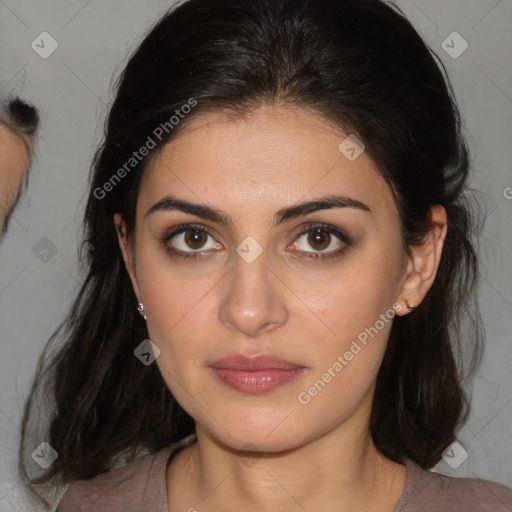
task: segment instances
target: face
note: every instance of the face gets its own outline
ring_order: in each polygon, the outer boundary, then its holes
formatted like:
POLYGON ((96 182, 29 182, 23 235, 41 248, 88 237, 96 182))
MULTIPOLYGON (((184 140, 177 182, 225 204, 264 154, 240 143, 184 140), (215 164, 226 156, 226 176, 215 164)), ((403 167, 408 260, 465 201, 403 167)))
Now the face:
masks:
POLYGON ((150 339, 161 351, 156 363, 173 395, 201 428, 226 445, 239 450, 251 443, 260 451, 283 451, 308 442, 345 424, 368 425, 377 371, 384 353, 395 306, 408 278, 408 260, 401 241, 399 216, 388 186, 365 151, 352 162, 338 148, 345 137, 312 111, 288 107, 262 108, 244 120, 228 120, 220 113, 197 114, 186 132, 165 147, 144 176, 137 205, 134 265, 130 248, 122 234, 122 218, 115 216, 121 244, 137 297, 144 302, 150 339), (288 370, 264 360, 258 369, 231 369, 229 363, 215 363, 224 357, 239 354, 246 356, 273 355, 290 362, 288 370), (184 211, 172 198, 216 211, 207 217, 200 209, 184 211))
POLYGON ((26 141, 21 135, 17 135, 0 123, 0 225, 3 225, 6 215, 10 211, 28 171, 29 159, 29 155, 28 138, 26 141))

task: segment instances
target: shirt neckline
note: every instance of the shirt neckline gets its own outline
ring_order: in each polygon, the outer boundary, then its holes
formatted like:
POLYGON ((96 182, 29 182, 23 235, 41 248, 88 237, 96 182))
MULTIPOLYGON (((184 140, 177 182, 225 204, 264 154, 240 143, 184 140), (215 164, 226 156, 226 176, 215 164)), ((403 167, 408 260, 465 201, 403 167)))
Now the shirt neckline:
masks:
MULTIPOLYGON (((159 477, 153 479, 154 485, 151 495, 154 497, 160 496, 158 507, 154 509, 159 511, 162 506, 162 512, 168 512, 169 508, 167 493, 166 468, 170 462, 180 451, 193 444, 196 440, 196 434, 195 432, 163 450, 161 462, 159 466, 159 477), (164 485, 159 487, 159 483, 163 480, 164 485), (163 492, 163 496, 158 494, 163 492)), ((406 476, 404 489, 397 504, 392 512, 404 512, 404 507, 410 500, 414 487, 414 483, 418 478, 421 468, 416 465, 409 457, 403 457, 401 463, 406 467, 406 476)))
POLYGON ((155 500, 150 504, 155 508, 149 508, 149 510, 157 510, 163 512, 168 512, 169 508, 167 488, 166 469, 171 460, 181 451, 191 445, 196 441, 196 433, 193 432, 181 440, 169 446, 162 450, 162 457, 158 466, 158 471, 157 478, 152 478, 153 486, 151 495, 155 500), (160 484, 163 480, 163 485, 160 484))

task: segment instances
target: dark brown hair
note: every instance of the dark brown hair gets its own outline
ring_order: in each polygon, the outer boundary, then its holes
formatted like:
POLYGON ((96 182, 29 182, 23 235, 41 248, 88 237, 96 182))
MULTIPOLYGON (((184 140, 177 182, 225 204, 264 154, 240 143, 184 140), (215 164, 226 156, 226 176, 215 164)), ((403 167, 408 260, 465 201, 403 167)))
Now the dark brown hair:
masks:
POLYGON ((194 422, 172 396, 156 365, 144 366, 132 352, 147 336, 146 324, 136 311, 136 299, 122 258, 112 217, 119 211, 127 222, 128 236, 133 236, 136 202, 141 179, 152 158, 143 159, 105 192, 105 185, 161 125, 193 97, 196 107, 173 129, 168 130, 152 151, 153 157, 164 144, 177 137, 193 118, 208 109, 224 110, 239 117, 263 105, 279 104, 312 108, 346 132, 356 134, 393 191, 402 224, 405 248, 422 242, 429 229, 428 209, 437 203, 445 207, 448 218, 448 231, 436 280, 416 312, 394 319, 387 350, 378 376, 370 427, 375 446, 387 457, 398 462, 405 454, 425 469, 437 463, 469 411, 464 381, 480 358, 482 332, 476 297, 477 260, 474 244, 478 228, 468 193, 469 157, 449 79, 442 64, 398 9, 379 0, 190 0, 173 9, 157 22, 130 58, 116 85, 117 93, 106 122, 104 140, 93 163, 89 196, 84 219, 85 234, 81 255, 86 277, 68 316, 50 340, 41 357, 23 420, 23 437, 20 449, 20 473, 34 491, 37 485, 65 483, 75 479, 88 479, 114 468, 122 455, 127 463, 143 451, 152 453, 194 432, 194 422), (44 439, 58 452, 58 459, 38 478, 30 479, 31 451, 44 439), (472 323, 462 344, 463 318, 472 323), (466 376, 462 363, 466 354, 470 363, 466 376), (30 421, 41 424, 38 438, 30 421), (36 395, 46 400, 44 411, 36 395), (45 412, 49 421, 40 421, 45 412))

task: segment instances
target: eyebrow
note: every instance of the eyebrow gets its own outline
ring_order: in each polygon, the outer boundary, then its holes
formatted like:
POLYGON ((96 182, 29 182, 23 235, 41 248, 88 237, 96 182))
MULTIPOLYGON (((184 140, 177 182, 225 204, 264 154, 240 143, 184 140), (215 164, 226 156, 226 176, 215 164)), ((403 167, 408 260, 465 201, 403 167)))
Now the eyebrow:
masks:
MULTIPOLYGON (((356 199, 344 196, 332 195, 320 199, 304 202, 278 210, 274 215, 272 221, 272 226, 275 227, 291 219, 310 214, 317 211, 338 208, 352 208, 371 213, 372 211, 367 205, 356 199)), ((234 227, 233 220, 226 213, 222 211, 203 204, 199 204, 176 198, 170 195, 166 195, 156 203, 148 209, 143 218, 145 218, 156 212, 177 210, 200 217, 230 228, 234 227)))

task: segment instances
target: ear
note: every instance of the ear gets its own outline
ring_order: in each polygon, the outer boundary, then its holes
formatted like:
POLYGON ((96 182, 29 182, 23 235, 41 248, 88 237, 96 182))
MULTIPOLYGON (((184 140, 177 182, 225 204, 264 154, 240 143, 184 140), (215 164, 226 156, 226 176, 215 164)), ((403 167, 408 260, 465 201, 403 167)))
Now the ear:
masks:
POLYGON ((121 250, 127 271, 130 277, 135 294, 139 302, 141 296, 136 277, 132 246, 127 236, 126 224, 120 213, 116 213, 113 217, 114 224, 117 232, 119 245, 121 250))
POLYGON ((447 217, 445 209, 440 205, 434 205, 430 210, 428 215, 430 228, 427 238, 421 245, 411 246, 411 254, 408 258, 406 271, 400 291, 398 302, 402 307, 395 312, 399 316, 404 316, 410 312, 408 306, 418 307, 426 295, 433 284, 435 279, 441 258, 442 251, 447 231, 447 217))

